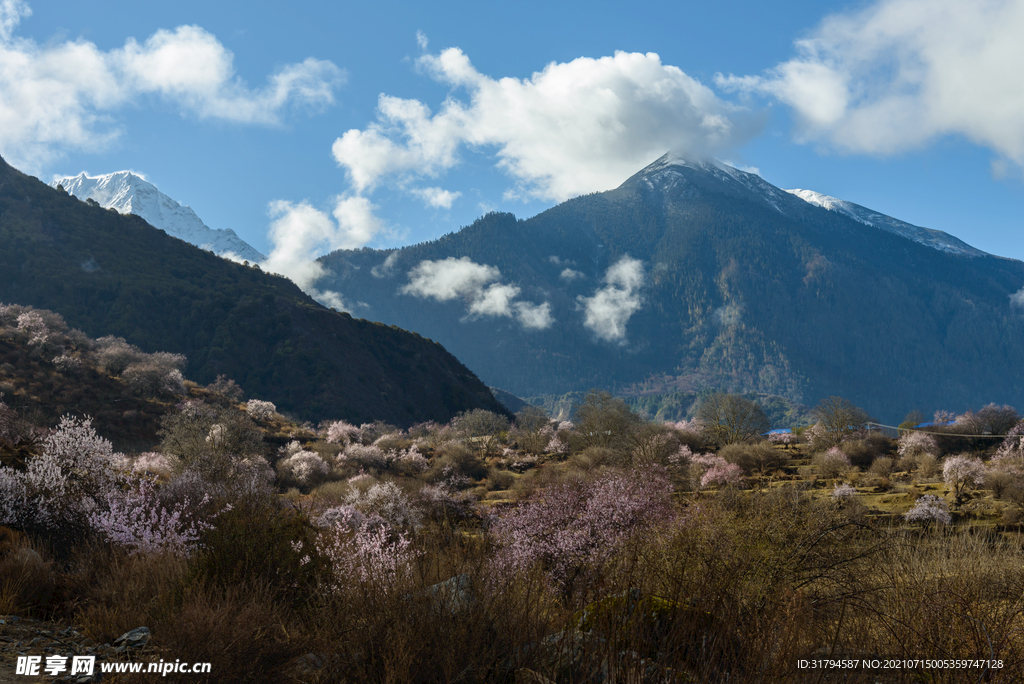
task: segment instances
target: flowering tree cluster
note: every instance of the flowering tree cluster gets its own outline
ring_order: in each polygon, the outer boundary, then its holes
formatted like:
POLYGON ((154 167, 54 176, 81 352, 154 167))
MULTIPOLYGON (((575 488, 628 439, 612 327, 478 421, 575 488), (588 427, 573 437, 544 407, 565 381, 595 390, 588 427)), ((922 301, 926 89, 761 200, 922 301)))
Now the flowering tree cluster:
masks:
POLYGON ((701 489, 710 486, 720 487, 734 485, 738 485, 743 482, 743 470, 739 465, 730 462, 721 456, 710 454, 693 455, 690 459, 691 469, 696 469, 695 476, 699 476, 699 485, 701 489))
POLYGON ((797 443, 796 435, 790 432, 776 432, 768 435, 768 441, 774 445, 781 445, 785 447, 791 446, 797 443))
POLYGON ((995 469, 1006 471, 1015 474, 1024 474, 1024 421, 1020 421, 1008 431, 1006 436, 995 454, 991 460, 990 465, 995 469))
POLYGON ((551 486, 535 494, 521 504, 502 513, 489 529, 498 549, 494 560, 498 573, 505 576, 527 570, 539 564, 551 582, 566 592, 571 592, 575 581, 585 578, 596 581, 602 568, 634 537, 672 519, 674 512, 670 502, 671 486, 663 469, 651 468, 630 473, 611 472, 589 482, 573 482, 551 486))
POLYGON ((50 331, 45 322, 41 314, 37 311, 27 311, 17 316, 17 329, 27 335, 29 339, 29 344, 35 346, 44 344, 49 337, 50 331))
POLYGON ((958 455, 945 458, 943 466, 943 478, 946 485, 954 494, 957 505, 961 503, 968 487, 974 485, 979 485, 985 480, 986 468, 980 460, 968 455, 958 455))
MULTIPOLYGON (((143 477, 135 480, 124 490, 112 489, 105 492, 105 505, 90 513, 87 518, 90 526, 110 542, 127 548, 136 553, 151 555, 166 552, 181 556, 188 556, 197 548, 200 535, 214 526, 209 521, 196 516, 189 500, 176 503, 169 509, 161 503, 152 479, 143 477)), ((197 504, 200 508, 210 501, 208 495, 197 504)))
POLYGON ((426 458, 415 443, 406 449, 392 449, 384 450, 378 444, 364 445, 356 442, 350 444, 337 456, 339 463, 351 463, 360 467, 381 470, 397 468, 411 472, 421 472, 427 469, 428 463, 426 458))
POLYGON ((857 493, 857 491, 854 487, 847 483, 836 483, 833 491, 830 497, 835 501, 844 503, 853 500, 857 493))
POLYGON ((363 491, 354 488, 345 499, 346 504, 369 516, 377 516, 385 521, 393 529, 408 528, 415 529, 420 525, 422 516, 402 490, 393 481, 374 485, 363 491))
POLYGON ((321 531, 316 540, 316 549, 322 559, 326 559, 331 574, 322 589, 336 594, 351 589, 354 579, 373 592, 390 592, 411 572, 412 564, 419 553, 411 547, 411 539, 404 533, 395 533, 386 525, 362 525, 353 530, 351 522, 340 519, 337 526, 321 531))
POLYGON ((265 401, 254 399, 250 399, 246 404, 246 410, 253 420, 260 421, 264 421, 270 419, 276 412, 276 405, 269 401, 265 401))
POLYGON ((304 486, 312 485, 321 480, 329 473, 330 467, 319 455, 314 452, 303 449, 298 441, 293 441, 281 449, 285 455, 278 465, 283 475, 290 476, 304 486))
POLYGON ((924 495, 917 500, 914 505, 903 517, 909 522, 917 522, 928 526, 932 524, 948 524, 952 521, 946 502, 934 495, 924 495))
POLYGON ((921 432, 903 432, 898 439, 897 450, 901 458, 915 458, 922 454, 934 454, 938 453, 938 447, 935 438, 931 435, 921 432))
POLYGON ((326 430, 326 440, 330 443, 344 444, 355 443, 359 443, 361 439, 361 429, 345 421, 337 421, 329 424, 326 430))
POLYGON ((96 508, 103 493, 116 485, 119 471, 129 466, 123 455, 114 453, 110 442, 99 436, 91 426, 91 418, 82 419, 64 416, 55 430, 45 439, 42 454, 29 460, 22 477, 30 507, 27 518, 33 523, 50 529, 83 523, 87 513, 96 508))

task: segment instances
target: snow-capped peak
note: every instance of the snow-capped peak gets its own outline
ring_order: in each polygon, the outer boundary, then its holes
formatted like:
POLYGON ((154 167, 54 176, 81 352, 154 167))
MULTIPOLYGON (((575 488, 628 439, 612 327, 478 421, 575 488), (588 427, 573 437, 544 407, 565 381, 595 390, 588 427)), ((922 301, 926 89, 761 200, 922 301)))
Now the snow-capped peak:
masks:
POLYGON ((112 208, 120 213, 138 215, 151 225, 162 230, 175 237, 233 260, 257 262, 265 261, 265 257, 230 229, 214 230, 205 225, 190 207, 182 205, 162 192, 140 175, 129 171, 120 171, 113 173, 92 177, 85 173, 56 179, 49 184, 53 187, 62 186, 68 193, 82 200, 92 199, 105 208, 112 208))
POLYGON ((969 256, 984 256, 986 253, 974 248, 955 237, 944 232, 913 225, 851 202, 809 190, 799 189, 785 190, 812 205, 842 214, 865 225, 872 226, 890 232, 941 251, 969 256))

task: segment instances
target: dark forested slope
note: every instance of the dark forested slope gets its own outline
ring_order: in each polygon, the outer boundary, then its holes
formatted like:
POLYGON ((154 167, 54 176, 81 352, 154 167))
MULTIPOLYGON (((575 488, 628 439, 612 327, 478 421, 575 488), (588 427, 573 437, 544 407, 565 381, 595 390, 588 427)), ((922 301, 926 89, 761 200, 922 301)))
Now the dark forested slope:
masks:
POLYGON ((117 335, 146 350, 180 353, 188 357, 187 377, 206 383, 222 373, 234 379, 251 396, 273 401, 282 409, 307 420, 342 418, 357 422, 379 419, 403 425, 429 419, 446 421, 457 412, 474 408, 503 409, 473 373, 437 343, 403 330, 325 309, 303 294, 291 281, 216 257, 155 229, 140 218, 86 204, 13 169, 0 158, 0 301, 46 308, 62 314, 69 324, 93 336, 117 335))

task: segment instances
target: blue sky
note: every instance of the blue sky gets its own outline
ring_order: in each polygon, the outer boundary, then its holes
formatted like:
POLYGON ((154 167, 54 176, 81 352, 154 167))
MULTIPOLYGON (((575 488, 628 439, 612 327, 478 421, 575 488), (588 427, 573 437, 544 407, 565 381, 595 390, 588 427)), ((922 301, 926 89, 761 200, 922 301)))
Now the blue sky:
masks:
POLYGON ((529 217, 571 195, 613 187, 670 148, 711 155, 757 172, 779 187, 811 189, 870 207, 915 224, 944 230, 985 251, 1024 260, 1024 95, 1019 87, 1024 69, 1024 0, 965 3, 948 0, 883 0, 857 3, 789 2, 555 3, 426 3, 218 2, 133 3, 0 0, 0 155, 47 182, 54 176, 133 169, 196 212, 212 228, 231 228, 300 282, 304 261, 337 247, 408 245, 456 230, 490 209, 529 217))

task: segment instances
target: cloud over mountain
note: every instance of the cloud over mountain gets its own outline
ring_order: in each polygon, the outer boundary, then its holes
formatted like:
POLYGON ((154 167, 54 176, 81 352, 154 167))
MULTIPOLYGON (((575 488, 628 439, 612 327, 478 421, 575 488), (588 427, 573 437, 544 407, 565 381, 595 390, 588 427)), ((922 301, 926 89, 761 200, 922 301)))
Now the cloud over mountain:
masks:
POLYGON ((578 301, 583 305, 585 313, 584 325, 595 333, 600 339, 611 342, 624 342, 626 338, 626 326, 630 317, 642 306, 642 299, 639 291, 644 281, 644 270, 641 262, 628 256, 624 256, 609 268, 604 277, 605 286, 597 290, 592 297, 579 297, 578 301))
POLYGON ((423 260, 409 272, 409 283, 401 288, 398 292, 424 298, 432 298, 438 301, 464 300, 470 316, 500 316, 517 318, 524 327, 530 329, 543 329, 549 327, 554 321, 550 314, 550 306, 547 302, 540 304, 513 301, 522 292, 519 287, 498 282, 501 276, 498 267, 476 263, 466 256, 460 258, 450 257, 438 261, 423 260))
POLYGON ((439 176, 458 163, 461 149, 495 148, 499 166, 515 181, 510 195, 562 201, 574 195, 613 188, 636 169, 669 149, 678 149, 696 157, 720 154, 747 140, 758 128, 757 120, 745 110, 717 98, 711 90, 676 67, 662 63, 658 54, 617 52, 611 57, 576 59, 567 63, 552 63, 528 78, 505 77, 497 79, 479 72, 459 48, 448 48, 437 54, 423 54, 416 65, 431 78, 466 94, 462 100, 452 94, 434 114, 424 102, 382 94, 378 103, 378 120, 363 128, 346 131, 333 145, 334 158, 347 172, 354 191, 367 192, 387 178, 409 179, 439 176))

